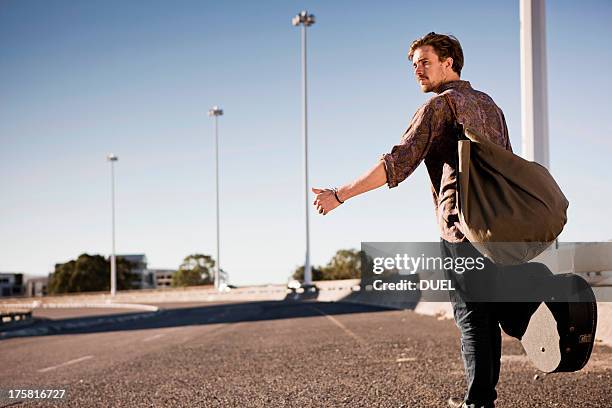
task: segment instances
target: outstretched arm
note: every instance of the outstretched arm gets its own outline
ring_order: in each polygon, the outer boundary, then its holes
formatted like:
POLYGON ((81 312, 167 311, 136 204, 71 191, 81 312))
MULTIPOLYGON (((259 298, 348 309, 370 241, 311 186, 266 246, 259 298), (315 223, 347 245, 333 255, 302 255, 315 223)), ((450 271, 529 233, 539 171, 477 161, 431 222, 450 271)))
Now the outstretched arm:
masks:
POLYGON ((375 166, 351 183, 339 187, 337 191, 338 198, 337 200, 333 190, 329 189, 324 189, 312 188, 312 192, 316 195, 313 204, 317 209, 319 213, 325 215, 338 206, 343 202, 353 197, 382 186, 387 183, 387 178, 384 161, 380 160, 375 166))
POLYGON ((345 201, 355 196, 379 187, 386 183, 391 188, 395 187, 409 176, 424 159, 428 152, 433 139, 443 133, 449 123, 454 123, 450 107, 444 96, 438 96, 431 99, 416 112, 408 128, 404 134, 399 144, 394 146, 389 154, 384 154, 379 162, 367 172, 351 183, 342 186, 337 190, 338 200, 332 189, 311 189, 316 196, 313 203, 319 212, 324 215, 340 205, 340 201, 345 201))

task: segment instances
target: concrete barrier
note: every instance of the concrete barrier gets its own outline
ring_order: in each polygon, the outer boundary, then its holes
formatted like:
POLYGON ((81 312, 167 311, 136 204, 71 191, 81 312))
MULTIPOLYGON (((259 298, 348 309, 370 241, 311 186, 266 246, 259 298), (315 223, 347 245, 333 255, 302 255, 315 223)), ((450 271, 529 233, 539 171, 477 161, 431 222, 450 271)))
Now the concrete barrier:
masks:
POLYGON ((0 309, 10 306, 17 307, 24 305, 29 308, 33 307, 43 307, 50 304, 58 305, 69 304, 97 305, 92 307, 99 307, 99 305, 128 304, 170 303, 185 302, 230 301, 282 300, 288 292, 286 285, 267 285, 263 286, 242 287, 223 292, 217 292, 212 286, 162 289, 120 291, 113 297, 107 292, 54 295, 37 298, 7 298, 0 300, 0 309))

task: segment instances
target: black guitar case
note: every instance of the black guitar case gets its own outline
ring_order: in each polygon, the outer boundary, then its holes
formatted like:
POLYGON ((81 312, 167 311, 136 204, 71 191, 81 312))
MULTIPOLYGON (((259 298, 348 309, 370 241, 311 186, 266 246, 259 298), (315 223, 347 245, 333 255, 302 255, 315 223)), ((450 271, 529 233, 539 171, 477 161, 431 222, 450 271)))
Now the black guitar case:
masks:
POLYGON ((571 273, 555 275, 542 263, 530 263, 520 266, 519 275, 515 269, 505 276, 511 276, 514 283, 518 279, 523 287, 511 288, 511 284, 506 283, 506 289, 523 294, 523 299, 513 296, 514 302, 505 303, 500 321, 502 329, 508 334, 519 339, 529 358, 538 369, 546 373, 578 371, 586 365, 592 352, 597 322, 597 306, 595 296, 590 286, 583 278, 571 273))
POLYGON ((521 339, 522 345, 530 359, 539 370, 549 373, 554 372, 571 372, 580 370, 586 365, 592 352, 597 322, 597 306, 594 294, 588 283, 582 278, 574 274, 568 273, 554 276, 551 278, 551 295, 549 301, 540 304, 532 316, 525 332, 521 339))

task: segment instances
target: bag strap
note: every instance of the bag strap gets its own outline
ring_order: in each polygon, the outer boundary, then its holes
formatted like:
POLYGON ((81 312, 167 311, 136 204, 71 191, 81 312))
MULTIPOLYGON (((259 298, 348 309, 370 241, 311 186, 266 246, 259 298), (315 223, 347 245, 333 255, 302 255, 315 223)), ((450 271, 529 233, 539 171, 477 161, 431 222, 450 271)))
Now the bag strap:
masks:
MULTIPOLYGON (((452 114, 454 123, 454 127, 456 131, 457 141, 469 139, 465 135, 463 125, 458 119, 454 104, 453 104, 449 94, 445 92, 442 94, 445 98, 450 109, 452 114)), ((461 205, 459 197, 460 186, 458 174, 455 181, 455 188, 457 193, 456 206, 457 210, 461 212, 461 205)), ((438 195, 432 185, 432 190, 436 199, 436 203, 438 200, 438 195)), ((457 168, 457 172, 459 172, 458 159, 458 155, 456 164, 457 168)))
POLYGON ((453 116, 454 121, 457 122, 457 117, 455 109, 453 104, 448 93, 444 92, 442 95, 444 96, 448 104, 453 116))
POLYGON ((450 109, 452 114, 455 127, 457 130, 458 136, 457 136, 459 140, 465 139, 463 127, 463 123, 459 122, 455 107, 448 93, 444 92, 446 93, 442 93, 442 94, 445 98, 450 109))

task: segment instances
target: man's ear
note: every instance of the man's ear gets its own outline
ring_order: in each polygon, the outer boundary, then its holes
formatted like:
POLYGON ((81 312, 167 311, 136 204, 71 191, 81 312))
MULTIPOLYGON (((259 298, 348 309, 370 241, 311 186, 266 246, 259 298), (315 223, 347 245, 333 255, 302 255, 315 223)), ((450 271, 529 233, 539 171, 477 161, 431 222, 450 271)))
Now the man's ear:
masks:
POLYGON ((447 57, 444 61, 445 66, 451 70, 452 70, 453 62, 453 58, 451 57, 447 57))

